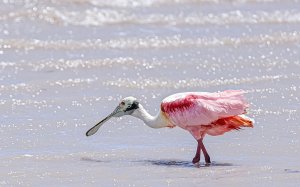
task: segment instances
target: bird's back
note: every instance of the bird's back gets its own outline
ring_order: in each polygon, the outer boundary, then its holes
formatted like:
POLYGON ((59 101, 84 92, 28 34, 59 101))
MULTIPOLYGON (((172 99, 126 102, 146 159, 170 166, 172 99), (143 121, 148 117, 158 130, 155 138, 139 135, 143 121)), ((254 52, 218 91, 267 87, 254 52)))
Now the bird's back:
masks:
POLYGON ((161 111, 165 113, 171 123, 172 123, 183 128, 187 128, 187 126, 191 126, 208 125, 217 120, 227 117, 239 115, 244 113, 248 105, 243 95, 245 92, 241 90, 226 90, 228 91, 210 93, 206 92, 188 92, 175 94, 168 97, 163 100, 161 106, 161 111))

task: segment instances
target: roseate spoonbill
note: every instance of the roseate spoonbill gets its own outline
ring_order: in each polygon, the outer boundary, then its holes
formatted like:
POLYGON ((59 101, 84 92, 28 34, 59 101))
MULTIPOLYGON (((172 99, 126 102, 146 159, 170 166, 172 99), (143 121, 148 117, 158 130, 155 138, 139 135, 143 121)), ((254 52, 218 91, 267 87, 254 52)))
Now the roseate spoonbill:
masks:
POLYGON ((243 95, 245 92, 241 90, 227 90, 227 91, 211 93, 205 92, 188 92, 175 94, 167 97, 162 101, 159 113, 155 116, 150 115, 137 100, 135 97, 127 97, 123 99, 113 112, 89 130, 86 132, 86 136, 90 136, 96 133, 101 125, 112 117, 119 117, 125 115, 130 115, 143 120, 145 124, 152 128, 157 128, 168 127, 172 128, 176 126, 180 127, 190 132, 197 141, 198 143, 196 154, 192 161, 194 163, 200 162, 200 153, 202 149, 206 163, 210 163, 210 157, 203 143, 203 139, 206 134, 214 136, 221 135, 232 130, 238 130, 242 127, 253 127, 253 123, 251 119, 245 115, 248 104, 243 95))

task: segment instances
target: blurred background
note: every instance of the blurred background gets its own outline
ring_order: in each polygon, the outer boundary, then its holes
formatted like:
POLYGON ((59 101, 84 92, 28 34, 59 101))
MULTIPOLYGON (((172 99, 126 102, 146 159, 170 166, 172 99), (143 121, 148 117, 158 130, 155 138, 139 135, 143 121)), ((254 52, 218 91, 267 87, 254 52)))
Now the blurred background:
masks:
POLYGON ((112 0, 108 1, 94 0, 54 0, 48 1, 26 0, 0 0, 0 158, 0 185, 43 186, 100 186, 199 186, 199 184, 214 186, 224 185, 237 186, 269 185, 276 186, 295 186, 300 183, 300 144, 299 105, 300 71, 300 0, 112 0), (213 162, 212 166, 196 168, 191 163, 197 143, 190 134, 178 128, 170 129, 150 129, 140 121, 129 116, 112 120, 103 126, 96 135, 86 138, 85 132, 113 110, 121 98, 131 96, 137 97, 147 110, 153 115, 158 112, 161 100, 170 94, 187 91, 221 91, 227 89, 243 89, 248 92, 246 96, 251 104, 248 115, 256 120, 255 128, 233 132, 217 137, 206 136, 205 143, 213 162))

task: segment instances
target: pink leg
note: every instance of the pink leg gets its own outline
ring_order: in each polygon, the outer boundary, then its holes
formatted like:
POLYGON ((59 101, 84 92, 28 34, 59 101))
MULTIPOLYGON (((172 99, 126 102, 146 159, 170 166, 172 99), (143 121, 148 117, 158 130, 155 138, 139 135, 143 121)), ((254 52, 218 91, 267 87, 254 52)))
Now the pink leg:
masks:
POLYGON ((200 146, 205 158, 205 162, 207 163, 211 163, 210 158, 210 156, 209 156, 205 147, 201 138, 199 142, 198 140, 198 144, 200 144, 200 146))
POLYGON ((199 142, 198 143, 197 148, 195 156, 192 161, 194 164, 199 162, 200 161, 200 157, 201 149, 199 142))
POLYGON ((210 156, 209 156, 205 147, 203 143, 203 139, 202 138, 198 140, 197 139, 198 144, 196 154, 192 161, 194 164, 199 162, 200 161, 201 149, 203 153, 205 158, 205 162, 207 163, 211 163, 210 158, 210 156))

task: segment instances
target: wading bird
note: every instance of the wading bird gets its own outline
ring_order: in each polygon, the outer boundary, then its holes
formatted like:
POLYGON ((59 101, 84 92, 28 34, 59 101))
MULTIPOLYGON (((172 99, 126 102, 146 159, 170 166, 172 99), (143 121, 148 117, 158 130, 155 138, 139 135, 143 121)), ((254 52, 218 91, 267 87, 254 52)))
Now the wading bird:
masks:
POLYGON ((241 90, 227 90, 227 91, 211 93, 205 92, 188 92, 175 94, 167 97, 162 101, 159 113, 155 116, 150 115, 137 100, 135 97, 127 97, 123 99, 113 112, 89 130, 86 132, 86 136, 90 136, 96 133, 101 125, 112 117, 119 117, 125 115, 130 115, 140 119, 147 125, 152 128, 159 128, 168 127, 172 128, 176 126, 180 127, 190 132, 197 141, 198 143, 196 154, 192 161, 194 163, 200 162, 200 154, 202 149, 206 163, 210 163, 210 157, 203 143, 203 139, 206 134, 214 136, 221 135, 232 130, 238 130, 242 127, 253 127, 253 123, 251 119, 245 115, 248 104, 243 95, 245 92, 241 90))

